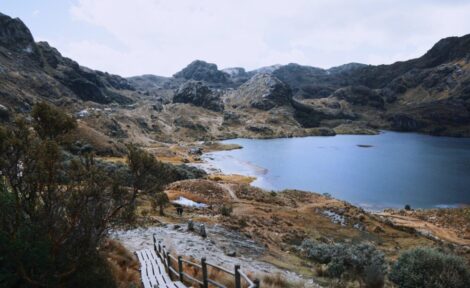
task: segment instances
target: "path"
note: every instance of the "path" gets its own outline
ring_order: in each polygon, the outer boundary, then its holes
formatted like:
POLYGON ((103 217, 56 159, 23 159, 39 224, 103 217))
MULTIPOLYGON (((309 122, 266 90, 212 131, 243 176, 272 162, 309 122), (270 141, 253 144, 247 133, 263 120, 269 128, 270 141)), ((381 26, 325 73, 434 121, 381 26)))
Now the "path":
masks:
POLYGON ((437 226, 433 224, 410 216, 395 215, 385 212, 380 213, 375 214, 381 216, 388 218, 395 224, 401 226, 413 228, 415 229, 423 234, 429 234, 434 237, 451 242, 456 244, 470 246, 470 240, 461 238, 456 232, 450 229, 442 227, 437 226))
POLYGON ((219 183, 219 185, 225 189, 227 191, 234 201, 239 201, 239 199, 236 195, 236 194, 233 190, 231 186, 231 184, 223 183, 219 183))
POLYGON ((186 288, 186 286, 179 281, 175 282, 172 281, 166 272, 163 264, 153 249, 144 249, 135 252, 138 258, 141 265, 141 274, 142 282, 145 288, 186 288))

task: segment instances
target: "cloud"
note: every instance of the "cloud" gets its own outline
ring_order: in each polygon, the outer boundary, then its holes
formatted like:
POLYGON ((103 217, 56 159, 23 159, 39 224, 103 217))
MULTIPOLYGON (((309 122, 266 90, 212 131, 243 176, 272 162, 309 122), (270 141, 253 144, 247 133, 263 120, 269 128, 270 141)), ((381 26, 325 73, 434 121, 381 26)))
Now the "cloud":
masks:
POLYGON ((174 0, 170 1, 156 0, 99 0, 79 0, 69 9, 73 21, 102 29, 113 38, 114 42, 85 39, 68 43, 61 48, 65 54, 90 67, 128 76, 147 73, 166 75, 173 74, 195 59, 202 59, 217 64, 221 67, 241 66, 250 69, 278 63, 283 64, 292 62, 321 67, 328 67, 354 61, 372 64, 389 63, 421 55, 441 38, 453 35, 462 35, 470 31, 470 20, 464 11, 470 11, 470 3, 463 1, 391 1, 359 0, 355 1, 323 0, 319 1, 305 0, 278 1, 274 0, 196 0, 174 0))

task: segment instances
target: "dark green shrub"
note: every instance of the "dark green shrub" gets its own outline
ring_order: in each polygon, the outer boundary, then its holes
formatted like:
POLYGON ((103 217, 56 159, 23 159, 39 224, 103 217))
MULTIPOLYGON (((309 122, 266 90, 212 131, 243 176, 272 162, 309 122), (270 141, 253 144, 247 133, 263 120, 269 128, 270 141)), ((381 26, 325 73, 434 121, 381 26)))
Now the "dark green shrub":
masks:
POLYGON ((445 254, 436 250, 428 248, 416 248, 403 252, 397 261, 393 266, 389 277, 391 281, 401 288, 417 287, 438 288, 460 288, 469 287, 470 283, 470 273, 464 259, 453 255, 445 254))
POLYGON ((223 205, 219 208, 219 213, 224 216, 228 216, 227 217, 231 215, 233 211, 233 208, 231 206, 223 205))
POLYGON ((326 274, 331 277, 340 278, 347 274, 352 277, 364 283, 365 287, 383 287, 385 274, 387 269, 383 253, 376 249, 376 247, 370 244, 326 244, 313 242, 309 240, 305 240, 301 245, 301 249, 308 258, 315 261, 323 264, 327 264, 326 274))

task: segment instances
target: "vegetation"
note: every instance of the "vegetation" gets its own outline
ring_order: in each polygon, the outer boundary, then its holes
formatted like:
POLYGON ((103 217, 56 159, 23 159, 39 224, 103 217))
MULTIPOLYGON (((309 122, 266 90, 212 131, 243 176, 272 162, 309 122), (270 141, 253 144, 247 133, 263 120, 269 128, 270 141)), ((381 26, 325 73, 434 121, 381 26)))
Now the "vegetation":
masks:
POLYGON ((113 272, 118 270, 101 251, 109 228, 116 224, 126 223, 133 217, 138 195, 144 193, 151 195, 163 215, 163 206, 169 201, 163 190, 164 185, 173 181, 199 176, 201 171, 186 167, 178 167, 157 161, 153 156, 134 145, 128 145, 128 165, 108 163, 95 160, 92 147, 78 151, 75 156, 63 147, 71 147, 64 141, 76 126, 75 120, 57 108, 41 102, 33 108, 30 121, 20 118, 13 122, 0 127, 0 211, 0 287, 7 287, 115 287, 113 272))
POLYGON ((383 287, 387 267, 383 253, 376 249, 376 247, 370 244, 326 244, 313 242, 309 240, 305 240, 300 247, 308 258, 317 262, 327 265, 326 274, 327 276, 336 278, 345 277, 351 278, 359 281, 364 287, 383 287))
POLYGON ((440 288, 462 288, 467 287, 470 282, 470 272, 467 267, 464 259, 453 255, 445 254, 436 250, 428 248, 415 248, 402 253, 397 261, 393 266, 389 277, 399 288, 417 287, 440 288))
POLYGON ((198 178, 205 174, 202 170, 184 165, 176 166, 159 161, 151 154, 142 149, 139 148, 135 145, 128 145, 128 164, 132 181, 131 185, 135 193, 141 191, 150 196, 153 201, 153 206, 156 207, 158 206, 160 215, 164 216, 164 206, 169 203, 169 199, 166 193, 164 193, 164 187, 168 184, 172 182, 185 179, 198 178))
POLYGON ((97 251, 111 224, 121 222, 124 208, 136 198, 136 194, 124 188, 118 174, 110 175, 97 165, 91 153, 69 158, 60 145, 64 136, 76 126, 74 119, 54 107, 43 103, 34 107, 32 115, 32 125, 23 119, 18 119, 12 126, 0 128, 0 169, 2 176, 0 195, 0 260, 0 286, 5 287, 19 286, 70 287, 84 286, 97 287, 113 287, 113 282, 107 266, 97 251))
POLYGON ((233 211, 233 207, 228 205, 223 204, 219 209, 220 214, 227 217, 231 215, 233 211))

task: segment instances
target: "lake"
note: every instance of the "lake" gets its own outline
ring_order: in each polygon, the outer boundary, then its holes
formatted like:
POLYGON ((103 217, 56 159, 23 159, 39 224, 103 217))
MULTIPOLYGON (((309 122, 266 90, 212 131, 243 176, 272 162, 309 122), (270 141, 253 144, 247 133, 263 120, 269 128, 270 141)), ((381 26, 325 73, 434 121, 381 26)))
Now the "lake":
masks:
POLYGON ((270 190, 296 189, 330 194, 334 197, 370 209, 380 209, 388 207, 403 207, 406 203, 416 208, 445 207, 453 207, 462 204, 470 204, 470 138, 460 138, 438 137, 411 133, 383 132, 378 135, 340 135, 332 137, 310 137, 261 140, 247 139, 237 139, 222 141, 224 143, 235 143, 241 145, 243 149, 208 153, 203 156, 209 166, 228 174, 239 174, 258 177, 251 185, 270 190))

